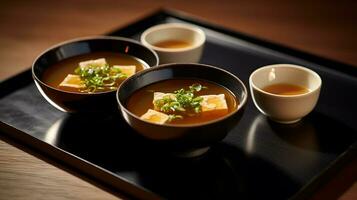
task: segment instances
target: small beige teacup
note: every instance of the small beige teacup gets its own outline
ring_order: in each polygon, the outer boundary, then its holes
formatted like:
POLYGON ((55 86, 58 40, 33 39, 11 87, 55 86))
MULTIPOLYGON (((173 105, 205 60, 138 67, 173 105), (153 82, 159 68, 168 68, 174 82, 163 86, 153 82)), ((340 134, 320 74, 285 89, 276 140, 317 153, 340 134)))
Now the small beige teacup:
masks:
POLYGON ((150 48, 156 51, 159 57, 160 64, 171 63, 196 63, 200 60, 206 38, 204 31, 194 26, 186 24, 176 23, 170 23, 166 24, 162 24, 154 26, 144 31, 141 36, 141 43, 150 48))
POLYGON ((289 64, 276 64, 259 68, 252 73, 249 79, 250 89, 254 103, 258 110, 273 120, 280 123, 293 123, 298 121, 312 111, 317 103, 319 96, 322 82, 320 76, 315 72, 307 68, 301 66, 289 64), (296 88, 301 88, 301 91, 298 93, 296 88))

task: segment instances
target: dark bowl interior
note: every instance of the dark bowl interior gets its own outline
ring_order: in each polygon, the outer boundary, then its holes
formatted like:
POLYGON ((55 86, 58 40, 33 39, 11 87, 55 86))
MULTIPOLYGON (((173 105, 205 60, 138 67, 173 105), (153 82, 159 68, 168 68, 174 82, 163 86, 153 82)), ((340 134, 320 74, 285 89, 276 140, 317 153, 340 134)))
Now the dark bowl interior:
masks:
POLYGON ((149 67, 158 65, 158 58, 156 53, 148 48, 133 40, 124 38, 104 36, 102 37, 82 38, 62 43, 47 50, 34 61, 32 68, 32 73, 37 87, 46 100, 61 111, 73 113, 80 112, 92 112, 116 110, 115 91, 97 93, 89 94, 68 92, 51 87, 42 81, 42 78, 45 71, 54 64, 71 57, 100 51, 123 53, 136 57, 146 62, 149 67))
POLYGON ((123 82, 121 86, 118 88, 117 99, 121 113, 126 122, 137 132, 144 137, 168 147, 180 150, 183 149, 190 149, 201 148, 209 146, 215 142, 222 140, 227 134, 232 127, 238 123, 244 111, 248 95, 245 85, 234 75, 224 70, 211 66, 200 64, 166 64, 140 72, 123 82), (126 104, 129 97, 137 90, 150 84, 161 81, 176 78, 193 78, 211 81, 220 85, 226 88, 232 92, 240 103, 237 110, 222 118, 204 123, 189 125, 174 125, 166 124, 162 125, 146 122, 126 109, 126 104))

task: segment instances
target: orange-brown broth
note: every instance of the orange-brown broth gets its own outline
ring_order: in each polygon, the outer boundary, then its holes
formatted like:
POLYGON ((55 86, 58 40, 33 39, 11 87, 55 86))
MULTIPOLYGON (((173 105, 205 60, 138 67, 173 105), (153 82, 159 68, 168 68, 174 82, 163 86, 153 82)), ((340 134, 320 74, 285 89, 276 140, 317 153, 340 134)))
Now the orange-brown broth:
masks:
MULTIPOLYGON (((132 56, 125 54, 110 52, 96 52, 77 56, 66 59, 59 62, 50 67, 45 71, 41 80, 47 84, 58 89, 70 92, 81 92, 80 89, 76 88, 59 86, 60 84, 65 78, 69 74, 75 74, 74 71, 79 65, 80 62, 89 60, 93 60, 101 58, 105 58, 109 66, 118 65, 136 65, 136 72, 143 70, 146 63, 132 56)), ((121 79, 113 86, 118 87, 125 79, 121 79)), ((100 92, 111 91, 111 89, 106 89, 104 90, 100 90, 100 92)))
POLYGON ((126 107, 128 110, 139 117, 146 113, 148 109, 154 109, 153 100, 153 91, 158 92, 171 93, 182 88, 188 89, 190 85, 197 83, 207 87, 208 88, 194 94, 198 96, 203 95, 210 95, 225 94, 225 98, 227 103, 228 109, 228 113, 217 113, 214 115, 208 115, 196 114, 195 116, 191 116, 183 115, 185 117, 182 119, 177 119, 166 123, 173 124, 194 124, 201 123, 209 121, 220 118, 232 112, 237 109, 239 103, 237 98, 230 91, 223 87, 217 84, 208 81, 193 79, 171 79, 162 81, 152 84, 140 89, 130 96, 127 102, 126 107))
POLYGON ((290 84, 281 83, 279 84, 273 84, 263 88, 264 91, 274 94, 281 95, 298 95, 306 93, 310 92, 309 91, 309 89, 301 86, 290 84))
POLYGON ((154 44, 154 46, 156 46, 162 48, 185 48, 191 46, 191 43, 185 41, 177 40, 165 40, 154 44))

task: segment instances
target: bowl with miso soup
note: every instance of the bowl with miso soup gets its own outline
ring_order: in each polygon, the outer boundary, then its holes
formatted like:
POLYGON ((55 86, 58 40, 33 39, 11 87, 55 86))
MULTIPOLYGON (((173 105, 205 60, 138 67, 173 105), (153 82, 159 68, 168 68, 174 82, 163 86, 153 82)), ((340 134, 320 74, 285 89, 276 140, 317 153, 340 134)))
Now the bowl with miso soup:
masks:
POLYGON ((158 57, 156 53, 148 48, 133 40, 125 38, 104 36, 98 37, 89 37, 70 40, 50 48, 40 55, 34 62, 32 68, 33 78, 37 87, 43 96, 48 102, 61 111, 73 113, 82 112, 106 112, 111 110, 115 110, 116 104, 115 97, 115 93, 118 87, 123 81, 136 73, 153 66, 158 65, 158 57))
POLYGON ((226 136, 230 129, 238 123, 243 113, 248 96, 246 87, 239 78, 232 74, 217 67, 200 64, 166 64, 140 72, 126 80, 119 88, 117 94, 117 99, 122 116, 128 124, 141 135, 148 139, 164 145, 176 151, 186 152, 190 155, 205 152, 214 143, 221 140, 226 136))

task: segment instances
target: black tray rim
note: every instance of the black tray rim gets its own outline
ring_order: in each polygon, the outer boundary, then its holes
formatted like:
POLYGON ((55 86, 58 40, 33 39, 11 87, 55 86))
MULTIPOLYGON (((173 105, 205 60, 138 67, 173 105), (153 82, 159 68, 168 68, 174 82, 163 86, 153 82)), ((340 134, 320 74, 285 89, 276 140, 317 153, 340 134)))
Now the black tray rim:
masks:
MULTIPOLYGON (((162 199, 162 197, 140 186, 136 185, 109 171, 61 149, 29 135, 4 122, 0 121, 0 137, 3 133, 5 139, 9 139, 25 147, 38 152, 54 162, 64 166, 64 170, 68 171, 72 174, 80 178, 82 176, 87 177, 100 187, 116 195, 114 191, 118 191, 131 198, 148 199, 162 199)), ((357 67, 346 63, 323 57, 265 40, 208 22, 196 16, 191 15, 184 12, 172 9, 161 8, 139 18, 135 19, 134 21, 111 31, 103 35, 111 35, 130 36, 137 32, 134 27, 148 26, 153 22, 161 21, 168 17, 174 18, 219 32, 233 37, 238 38, 250 43, 310 62, 357 78, 357 67)), ((321 172, 311 179, 311 181, 305 185, 294 195, 290 199, 306 199, 321 186, 321 182, 326 181, 354 156, 357 154, 357 142, 356 142, 331 163, 321 172)), ((30 68, 19 73, 0 82, 0 98, 1 98, 16 90, 25 86, 32 82, 31 75, 31 68, 30 68)))

